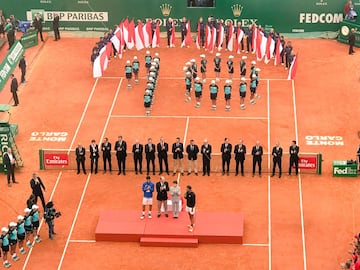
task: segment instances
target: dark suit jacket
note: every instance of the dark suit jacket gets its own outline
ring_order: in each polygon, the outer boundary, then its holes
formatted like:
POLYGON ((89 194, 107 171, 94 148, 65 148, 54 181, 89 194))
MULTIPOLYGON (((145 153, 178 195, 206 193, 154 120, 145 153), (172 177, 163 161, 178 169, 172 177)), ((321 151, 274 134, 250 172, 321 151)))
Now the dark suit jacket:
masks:
POLYGON ((18 82, 16 78, 14 77, 11 82, 11 89, 10 87, 11 92, 16 92, 18 89, 18 82))
POLYGON ((134 144, 132 148, 132 150, 134 157, 135 159, 135 157, 138 158, 142 157, 143 151, 143 146, 142 144, 138 144, 138 148, 137 149, 136 144, 134 144))
POLYGON ((164 149, 162 149, 161 144, 162 143, 158 143, 157 146, 158 157, 163 157, 163 158, 167 157, 168 147, 168 143, 164 142, 164 149))
POLYGON ((41 31, 42 31, 43 25, 43 20, 42 18, 36 19, 38 18, 34 18, 33 25, 36 30, 41 31))
POLYGON ((25 70, 26 68, 26 62, 24 58, 22 57, 19 62, 19 64, 18 66, 21 70, 25 70))
POLYGON ((158 200, 167 200, 168 198, 167 193, 169 190, 169 186, 167 181, 164 181, 163 184, 163 186, 160 181, 156 183, 157 199, 158 200), (161 189, 162 186, 166 188, 165 189, 161 189))
POLYGON ((84 161, 85 159, 85 153, 86 151, 84 147, 79 148, 78 146, 76 149, 76 160, 80 161, 84 161))
POLYGON ((292 146, 289 147, 289 152, 291 157, 293 157, 298 158, 299 148, 299 146, 295 145, 294 147, 292 146))
POLYGON ((55 16, 53 20, 53 28, 55 29, 59 28, 59 16, 55 16))
POLYGON ((125 156, 127 155, 126 151, 127 147, 127 145, 125 141, 121 141, 121 145, 119 141, 116 141, 114 149, 115 149, 117 157, 118 156, 126 157, 125 156))
POLYGON ((176 159, 182 159, 183 157, 184 148, 182 143, 180 142, 177 147, 176 143, 173 144, 172 147, 173 158, 176 159))
POLYGON ((37 178, 39 182, 38 184, 34 181, 36 180, 32 178, 30 181, 30 185, 32 189, 32 193, 35 195, 39 195, 42 194, 42 189, 45 190, 45 187, 41 179, 39 178, 41 177, 37 177, 37 178))
POLYGON ((199 152, 199 150, 198 146, 194 144, 193 146, 193 150, 191 150, 191 145, 187 145, 186 150, 186 151, 188 155, 188 160, 197 160, 197 156, 199 152))
POLYGON ((105 143, 102 143, 101 145, 101 149, 103 153, 103 157, 110 157, 111 155, 111 143, 108 142, 106 146, 105 143))
POLYGON ((257 151, 256 146, 253 146, 252 150, 252 154, 254 158, 258 158, 261 159, 263 154, 263 150, 262 146, 259 146, 259 148, 257 151))
POLYGON ((209 143, 206 147, 204 144, 201 147, 201 153, 203 156, 203 160, 204 158, 208 159, 211 159, 212 147, 209 143))
POLYGON ((246 148, 247 147, 243 144, 240 146, 238 143, 234 148, 235 160, 237 160, 241 161, 245 160, 246 148))
POLYGON ((283 153, 283 149, 280 147, 277 149, 276 145, 274 148, 273 146, 272 153, 273 159, 281 159, 283 153))
POLYGON ((147 145, 146 143, 145 148, 146 159, 150 159, 151 160, 155 159, 155 144, 151 144, 151 149, 148 143, 147 145))
POLYGON ((221 146, 221 151, 223 159, 224 158, 231 158, 232 145, 229 142, 226 147, 224 142, 221 146))
POLYGON ((355 34, 354 33, 350 33, 348 39, 348 43, 351 45, 355 45, 355 34))
POLYGON ((97 144, 96 144, 94 148, 93 149, 92 144, 90 144, 89 148, 90 154, 90 158, 98 158, 99 156, 99 148, 97 144))
MULTIPOLYGON (((10 158, 7 152, 3 155, 3 163, 6 168, 8 168, 12 165, 11 162, 10 158)), ((13 154, 13 158, 15 158, 14 156, 13 154)))

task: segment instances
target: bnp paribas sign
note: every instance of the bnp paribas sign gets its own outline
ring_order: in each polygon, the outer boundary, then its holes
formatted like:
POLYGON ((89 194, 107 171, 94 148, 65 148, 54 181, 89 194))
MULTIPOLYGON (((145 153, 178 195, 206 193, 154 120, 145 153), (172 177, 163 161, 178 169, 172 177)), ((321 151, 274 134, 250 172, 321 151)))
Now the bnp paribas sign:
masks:
POLYGON ((26 16, 27 16, 27 20, 33 20, 36 14, 39 13, 44 21, 44 22, 49 21, 53 21, 54 17, 54 13, 58 13, 61 21, 72 22, 108 22, 109 18, 108 17, 108 12, 100 12, 78 11, 47 11, 39 9, 35 9, 33 10, 27 11, 26 16))

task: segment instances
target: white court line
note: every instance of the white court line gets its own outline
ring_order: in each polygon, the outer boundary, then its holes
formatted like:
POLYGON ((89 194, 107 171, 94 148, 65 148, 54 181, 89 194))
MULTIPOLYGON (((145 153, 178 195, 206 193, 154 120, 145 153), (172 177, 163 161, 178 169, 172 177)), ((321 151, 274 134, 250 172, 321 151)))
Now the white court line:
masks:
MULTIPOLYGON (((186 120, 186 124, 184 134, 183 144, 185 147, 187 136, 189 124, 189 117, 187 117, 186 120)), ((177 181, 179 185, 180 183, 180 174, 178 174, 177 181)), ((185 168, 183 168, 184 170, 185 172, 185 168)), ((184 167, 184 164, 183 165, 184 167)))
MULTIPOLYGON (((271 227, 271 184, 270 175, 268 175, 268 248, 268 269, 271 270, 272 268, 272 251, 271 246, 272 242, 271 227)), ((270 170, 271 163, 270 160, 271 160, 270 155, 270 110, 270 83, 268 79, 267 84, 267 108, 268 128, 268 138, 267 142, 268 146, 268 170, 270 170)))
MULTIPOLYGON (((90 181, 91 175, 92 174, 88 174, 86 182, 77 208, 72 224, 70 230, 64 249, 58 266, 58 270, 60 270, 66 253, 72 234, 74 228, 77 220, 78 215, 80 211, 81 206, 86 193, 87 188, 90 181)), ((122 81, 122 79, 120 79, 113 102, 111 107, 110 112, 111 113, 114 106, 116 100, 115 97, 117 97, 122 81)), ((109 115, 108 117, 104 128, 105 129, 107 127, 109 119, 109 115)), ((105 134, 104 130, 102 136, 105 134)))
POLYGON ((259 244, 253 243, 244 243, 246 244, 242 244, 242 246, 249 247, 269 247, 269 244, 263 243, 261 244, 260 242, 259 244))
MULTIPOLYGON (((55 184, 53 188, 50 196, 49 201, 52 201, 52 199, 54 195, 56 189, 62 175, 62 171, 60 171, 57 177, 55 184)), ((26 259, 25 258, 24 264, 22 269, 25 270, 26 268, 31 255, 33 248, 31 248, 27 254, 26 259)), ((40 231, 44 223, 44 219, 42 218, 39 226, 38 231, 40 231)), ((35 242, 36 241, 33 241, 33 246, 35 242)))
MULTIPOLYGON (((302 182, 301 177, 299 172, 298 176, 299 196, 300 211, 301 223, 302 244, 303 254, 303 258, 304 270, 307 270, 307 263, 306 248, 305 237, 304 220, 303 201, 302 186, 302 182)), ((296 140, 298 143, 298 137, 297 118, 296 99, 295 95, 295 91, 294 80, 292 80, 292 90, 293 102, 294 116, 295 132, 296 140)))
POLYGON ((96 240, 80 240, 72 239, 74 240, 69 240, 69 242, 74 243, 96 243, 96 240))
MULTIPOLYGON (((288 81, 288 79, 278 78, 261 78, 261 81, 288 81)), ((184 77, 165 77, 161 76, 161 79, 164 80, 184 80, 184 77)), ((104 76, 99 78, 108 79, 125 79, 125 77, 123 76, 104 76)), ((224 82, 229 78, 227 77, 220 77, 220 80, 224 82)), ((213 78, 206 77, 207 81, 215 80, 215 77, 213 78)), ((231 80, 236 81, 240 81, 241 78, 240 77, 238 78, 234 78, 231 80)), ((248 80, 250 79, 245 79, 248 80)))
POLYGON ((170 115, 166 116, 162 115, 155 116, 135 115, 111 115, 112 118, 147 118, 145 119, 152 118, 167 118, 184 119, 188 118, 193 119, 230 119, 249 120, 266 120, 269 118, 267 117, 252 117, 232 116, 180 116, 176 115, 172 116, 170 115))

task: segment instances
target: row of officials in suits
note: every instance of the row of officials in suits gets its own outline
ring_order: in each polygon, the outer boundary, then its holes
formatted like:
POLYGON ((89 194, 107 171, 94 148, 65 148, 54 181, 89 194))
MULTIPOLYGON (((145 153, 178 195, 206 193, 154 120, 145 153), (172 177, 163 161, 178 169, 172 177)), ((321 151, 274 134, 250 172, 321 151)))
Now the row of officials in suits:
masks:
MULTIPOLYGON (((183 164, 184 152, 187 153, 188 164, 187 175, 189 175, 193 172, 198 176, 198 166, 197 162, 199 153, 202 157, 202 171, 203 175, 210 175, 212 147, 206 138, 200 148, 192 138, 186 148, 178 136, 171 147, 171 151, 174 164, 172 173, 174 175, 178 172, 184 175, 184 168, 183 164)), ((145 153, 147 176, 152 172, 155 176, 155 161, 157 152, 160 175, 164 173, 170 174, 168 160, 169 145, 162 136, 159 142, 155 145, 150 137, 145 145, 136 140, 132 147, 135 174, 143 173, 142 167, 143 155, 145 153)), ((114 148, 106 137, 100 146, 93 139, 89 147, 90 156, 91 172, 98 173, 98 160, 100 156, 100 151, 102 152, 103 166, 103 173, 112 172, 112 165, 111 158, 112 150, 114 150, 116 155, 118 166, 118 175, 126 173, 127 144, 121 135, 115 143, 114 148)), ((229 174, 230 161, 233 153, 236 162, 235 175, 239 174, 244 175, 244 163, 247 151, 242 139, 233 147, 228 138, 225 138, 220 149, 222 161, 222 174, 229 174)), ((251 153, 253 160, 253 167, 252 174, 255 175, 256 168, 258 168, 258 173, 261 177, 261 171, 263 148, 258 140, 252 148, 251 153)), ((283 150, 278 141, 272 149, 273 165, 272 176, 274 176, 277 167, 281 178, 282 170, 282 160, 283 150)), ((296 141, 292 141, 289 148, 290 162, 288 173, 290 174, 293 166, 295 169, 295 174, 298 175, 299 147, 296 143, 296 141)), ((85 162, 86 150, 80 143, 76 149, 77 173, 79 174, 81 168, 86 175, 85 162)))

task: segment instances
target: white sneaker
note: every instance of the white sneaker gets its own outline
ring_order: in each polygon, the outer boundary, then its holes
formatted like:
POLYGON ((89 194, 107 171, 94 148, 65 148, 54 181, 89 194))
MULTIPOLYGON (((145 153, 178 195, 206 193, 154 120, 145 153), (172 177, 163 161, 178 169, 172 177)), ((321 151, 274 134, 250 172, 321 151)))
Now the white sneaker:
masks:
POLYGON ((145 217, 145 215, 143 213, 140 218, 140 219, 144 219, 145 217))

